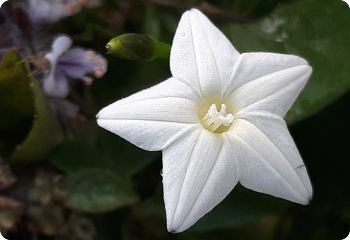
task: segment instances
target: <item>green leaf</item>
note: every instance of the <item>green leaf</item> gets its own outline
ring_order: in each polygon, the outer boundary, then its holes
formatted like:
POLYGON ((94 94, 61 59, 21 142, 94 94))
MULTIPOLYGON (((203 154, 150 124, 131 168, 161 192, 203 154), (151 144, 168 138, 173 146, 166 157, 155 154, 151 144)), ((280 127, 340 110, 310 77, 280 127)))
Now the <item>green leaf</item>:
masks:
POLYGON ((66 205, 71 208, 80 211, 91 213, 98 213, 110 211, 119 208, 135 203, 138 199, 135 193, 133 192, 129 182, 124 181, 111 171, 99 169, 87 169, 69 174, 65 180, 64 189, 66 192, 66 205))
POLYGON ((31 86, 34 94, 36 111, 32 128, 28 135, 22 144, 18 145, 13 153, 10 160, 14 163, 18 163, 22 164, 29 163, 37 161, 42 160, 48 156, 52 149, 58 145, 63 139, 63 135, 60 127, 56 119, 49 106, 46 98, 42 90, 39 86, 37 82, 33 79, 31 86))
POLYGON ((14 139, 12 148, 8 152, 10 160, 14 163, 28 163, 44 159, 49 153, 63 138, 59 125, 49 106, 46 98, 42 90, 35 79, 31 78, 31 74, 25 61, 20 57, 15 49, 11 49, 4 57, 0 67, 0 100, 1 98, 0 108, 3 116, 0 121, 0 129, 1 133, 6 132, 1 137, 0 142, 7 141, 14 139), (21 133, 19 138, 16 134, 21 133))
POLYGON ((0 123, 0 152, 4 155, 8 155, 18 143, 22 141, 27 134, 31 127, 35 111, 34 104, 34 100, 30 84, 31 79, 29 78, 27 70, 24 63, 21 63, 19 58, 14 49, 12 49, 4 56, 0 65, 0 110, 1 114, 0 123))
MULTIPOLYGON (((239 185, 228 195, 228 196, 211 211, 208 213, 194 225, 185 232, 190 233, 207 233, 211 231, 214 231, 239 228, 251 224, 255 224, 268 219, 279 219, 287 208, 293 204, 287 201, 246 189, 239 185)), ((134 206, 133 207, 131 222, 143 222, 144 226, 142 227, 149 229, 155 229, 155 225, 163 224, 165 226, 166 218, 163 196, 161 189, 159 188, 154 196, 134 206)))
POLYGON ((112 169, 115 167, 114 164, 106 160, 104 155, 93 145, 86 144, 81 142, 66 142, 62 144, 53 151, 49 158, 52 165, 64 172, 69 173, 75 172, 82 169, 89 168, 93 168, 112 169))
POLYGON ((209 3, 211 3, 223 9, 233 11, 242 15, 260 16, 268 13, 277 5, 280 0, 227 0, 209 0, 209 3))
POLYGON ((50 156, 50 163, 57 168, 67 173, 75 172, 82 169, 89 168, 109 169, 120 176, 129 177, 140 171, 144 167, 155 159, 156 153, 146 152, 136 147, 123 139, 100 128, 94 129, 98 127, 95 122, 94 125, 87 124, 86 128, 83 126, 79 126, 87 131, 97 132, 99 136, 92 136, 95 134, 84 136, 93 142, 88 143, 76 140, 76 141, 67 142, 56 148, 50 156))
POLYGON ((157 152, 148 152, 137 147, 118 136, 115 135, 103 129, 99 128, 100 132, 100 135, 97 143, 101 151, 107 155, 110 161, 114 162, 115 166, 114 171, 121 175, 127 176, 131 176, 138 172, 153 161, 155 160, 158 155, 157 152))
POLYGON ((209 231, 221 229, 237 227, 243 225, 256 222, 268 217, 275 217, 280 215, 290 203, 284 200, 283 200, 251 191, 239 186, 237 186, 231 194, 211 212, 205 216, 195 225, 189 231, 209 231))
POLYGON ((350 69, 348 63, 350 48, 350 29, 348 25, 350 21, 350 12, 348 7, 343 1, 323 0, 306 0, 292 2, 288 5, 282 6, 271 15, 254 24, 240 25, 229 25, 223 29, 240 52, 263 51, 285 53, 298 55, 308 60, 313 69, 313 74, 308 84, 288 114, 287 119, 289 123, 293 123, 302 119, 320 110, 345 93, 350 87, 350 69))

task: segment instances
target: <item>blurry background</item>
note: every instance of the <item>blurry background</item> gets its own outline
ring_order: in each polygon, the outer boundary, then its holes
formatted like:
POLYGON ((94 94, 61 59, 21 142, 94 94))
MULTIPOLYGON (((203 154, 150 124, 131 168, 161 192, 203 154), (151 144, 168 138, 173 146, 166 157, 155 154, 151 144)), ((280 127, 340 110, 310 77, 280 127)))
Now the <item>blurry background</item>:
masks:
POLYGON ((27 0, 10 0, 2 6, 0 14, 0 231, 9 239, 105 240, 210 239, 233 239, 290 240, 301 239, 334 240, 344 238, 349 231, 350 217, 350 157, 349 152, 350 126, 350 10, 347 4, 339 0, 158 0, 27 0), (133 61, 118 58, 106 54, 105 45, 112 37, 131 32, 149 34, 170 45, 181 14, 186 10, 194 7, 200 9, 224 32, 240 52, 262 51, 295 54, 307 59, 314 70, 311 80, 287 116, 291 132, 307 167, 314 189, 314 197, 310 205, 303 206, 244 189, 239 186, 217 207, 186 232, 179 234, 167 233, 161 181, 161 152, 144 152, 115 135, 97 127, 95 117, 99 109, 114 101, 162 81, 171 76, 167 60, 133 61), (55 69, 47 57, 57 36, 65 33, 82 52, 95 54, 93 61, 99 60, 102 70, 108 60, 108 71, 99 73, 88 64, 91 58, 73 58, 69 53, 63 56, 55 69), (68 94, 57 94, 57 88, 49 90, 43 87, 52 72, 60 68, 66 74, 68 94), (66 69, 68 64, 79 63, 80 75, 74 75, 66 69))

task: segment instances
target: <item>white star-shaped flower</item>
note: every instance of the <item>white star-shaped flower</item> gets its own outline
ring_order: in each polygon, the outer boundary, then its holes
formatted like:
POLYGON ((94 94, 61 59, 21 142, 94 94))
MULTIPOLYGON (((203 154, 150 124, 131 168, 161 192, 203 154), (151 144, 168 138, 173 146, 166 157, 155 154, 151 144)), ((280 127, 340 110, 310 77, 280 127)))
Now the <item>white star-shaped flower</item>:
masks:
POLYGON ((181 232, 187 229, 224 199, 239 181, 246 188, 302 204, 308 204, 312 196, 312 187, 305 167, 298 151, 289 133, 283 118, 308 80, 312 70, 305 60, 297 56, 268 53, 239 53, 219 30, 198 10, 191 10, 184 13, 178 26, 173 42, 170 59, 170 66, 173 77, 157 85, 116 102, 101 110, 98 116, 98 125, 118 135, 143 149, 151 151, 163 150, 163 185, 168 231, 181 232))

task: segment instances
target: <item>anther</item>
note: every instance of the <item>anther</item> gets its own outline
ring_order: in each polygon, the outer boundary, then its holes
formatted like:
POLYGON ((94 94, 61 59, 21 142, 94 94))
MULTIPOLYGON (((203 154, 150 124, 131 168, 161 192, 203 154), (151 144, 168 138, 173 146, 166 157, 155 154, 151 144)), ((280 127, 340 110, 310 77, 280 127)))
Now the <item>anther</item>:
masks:
POLYGON ((216 106, 217 105, 213 104, 209 107, 207 114, 202 118, 202 122, 205 127, 210 130, 214 132, 216 130, 222 125, 228 127, 233 121, 233 116, 231 113, 227 113, 227 109, 225 104, 221 104, 221 108, 219 112, 216 106))

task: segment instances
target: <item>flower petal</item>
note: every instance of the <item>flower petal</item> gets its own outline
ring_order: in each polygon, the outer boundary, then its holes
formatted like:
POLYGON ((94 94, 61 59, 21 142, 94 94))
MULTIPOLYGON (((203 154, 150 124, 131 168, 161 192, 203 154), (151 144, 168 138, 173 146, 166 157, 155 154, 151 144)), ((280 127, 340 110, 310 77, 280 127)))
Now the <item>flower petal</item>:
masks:
POLYGON ((72 41, 69 37, 65 36, 58 36, 54 41, 51 48, 51 52, 47 53, 45 56, 45 58, 49 61, 51 66, 50 73, 50 74, 54 72, 56 69, 57 62, 60 56, 71 47, 72 43, 72 41))
POLYGON ((170 145, 163 150, 163 175, 164 197, 166 210, 168 230, 172 232, 181 232, 186 230, 212 209, 220 202, 221 202, 237 183, 237 179, 235 155, 231 150, 231 146, 226 136, 214 134, 200 128, 185 132, 180 136, 170 145))
POLYGON ((170 60, 170 65, 171 71, 174 77, 186 82, 190 85, 202 96, 215 95, 219 95, 226 86, 233 69, 234 63, 240 54, 237 51, 227 39, 200 11, 192 9, 183 14, 175 34, 171 51, 170 60))
POLYGON ((43 82, 43 87, 44 91, 48 96, 53 97, 63 98, 67 96, 69 93, 69 85, 68 80, 65 76, 61 71, 56 69, 56 67, 53 67, 50 71, 49 75, 43 82))
POLYGON ((88 60, 86 55, 86 50, 79 48, 75 48, 69 50, 62 54, 62 55, 59 59, 58 63, 58 67, 69 77, 75 79, 83 78, 85 76, 89 73, 92 73, 94 68, 93 63, 88 60))
POLYGON ((56 55, 56 56, 60 56, 61 55, 70 48, 72 44, 72 39, 67 36, 62 35, 62 36, 57 37, 54 41, 52 45, 52 53, 56 55))
POLYGON ((45 57, 50 63, 50 69, 47 78, 43 82, 43 87, 45 92, 48 96, 55 97, 66 97, 69 92, 69 88, 68 81, 61 70, 57 66, 57 62, 59 58, 63 53, 69 49, 72 44, 72 40, 67 36, 62 35, 56 38, 53 42, 51 52, 47 53, 45 57))
POLYGON ((305 85, 311 74, 312 70, 305 60, 297 56, 268 53, 249 53, 242 54, 236 65, 234 73, 231 78, 231 83, 225 94, 232 102, 237 112, 258 111, 267 111, 283 117, 287 112, 305 85))
POLYGON ((308 204, 312 196, 312 189, 310 181, 307 174, 305 166, 292 139, 289 134, 284 120, 279 117, 270 114, 247 114, 244 119, 236 119, 233 129, 228 134, 233 145, 241 148, 237 153, 239 161, 239 180, 243 186, 256 191, 268 194, 302 204, 308 204))
POLYGON ((196 115, 196 100, 198 97, 186 84, 181 81, 172 78, 155 86, 137 93, 126 98, 120 100, 102 109, 97 116, 97 121, 100 126, 118 135, 143 149, 152 151, 155 150, 160 150, 167 146, 178 133, 198 123, 198 119, 196 115))

